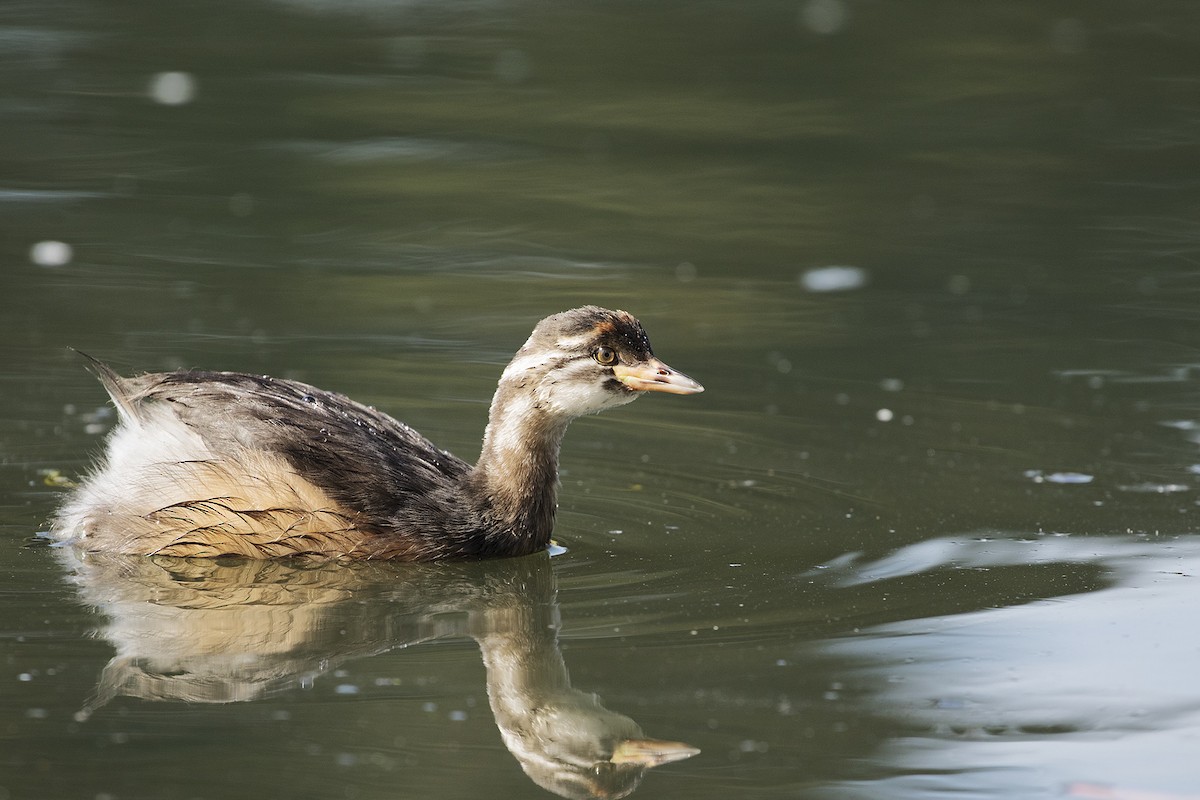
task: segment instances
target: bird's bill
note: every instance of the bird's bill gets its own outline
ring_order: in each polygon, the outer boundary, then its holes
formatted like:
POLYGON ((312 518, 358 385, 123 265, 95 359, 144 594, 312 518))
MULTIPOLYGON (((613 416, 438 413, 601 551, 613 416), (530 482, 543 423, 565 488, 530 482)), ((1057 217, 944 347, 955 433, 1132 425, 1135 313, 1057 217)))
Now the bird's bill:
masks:
POLYGON ((631 365, 619 364, 613 367, 613 372, 617 379, 630 388, 639 391, 654 391, 684 395, 698 393, 704 391, 703 386, 683 373, 674 370, 656 358, 651 358, 647 362, 631 365))
POLYGON ((684 743, 650 739, 628 739, 620 742, 614 750, 610 761, 615 764, 628 764, 646 767, 654 767, 688 758, 698 754, 700 750, 684 743))

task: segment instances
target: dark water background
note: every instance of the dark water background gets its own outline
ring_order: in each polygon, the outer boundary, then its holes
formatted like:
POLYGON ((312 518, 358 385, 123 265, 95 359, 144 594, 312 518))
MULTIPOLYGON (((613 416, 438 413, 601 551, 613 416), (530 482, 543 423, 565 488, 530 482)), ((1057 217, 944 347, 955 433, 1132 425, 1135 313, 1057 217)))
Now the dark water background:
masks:
POLYGON ((489 699, 519 678, 531 705, 561 715, 533 739, 540 755, 604 739, 629 717, 650 737, 688 742, 703 752, 644 775, 640 796, 693 798, 1200 797, 1200 535, 1200 371, 1200 13, 1193 2, 1095 3, 655 2, 5 2, 0 15, 0 798, 440 798, 553 796, 489 699), (475 457, 495 377, 540 316, 587 302, 629 309, 644 321, 660 356, 707 385, 698 398, 655 397, 573 426, 564 445, 558 557, 457 569, 74 563, 68 554, 28 544, 112 425, 102 392, 66 346, 95 353, 126 372, 195 366, 302 378, 383 408, 467 459, 475 457))

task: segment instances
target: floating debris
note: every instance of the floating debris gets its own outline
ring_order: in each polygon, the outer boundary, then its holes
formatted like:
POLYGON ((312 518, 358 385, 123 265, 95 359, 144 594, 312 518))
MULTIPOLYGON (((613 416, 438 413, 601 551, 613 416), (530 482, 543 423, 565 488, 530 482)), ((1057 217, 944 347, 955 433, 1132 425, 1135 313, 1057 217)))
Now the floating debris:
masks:
POLYGON ((44 485, 57 488, 70 488, 76 486, 75 482, 63 475, 60 470, 52 468, 38 469, 37 474, 41 477, 44 485))

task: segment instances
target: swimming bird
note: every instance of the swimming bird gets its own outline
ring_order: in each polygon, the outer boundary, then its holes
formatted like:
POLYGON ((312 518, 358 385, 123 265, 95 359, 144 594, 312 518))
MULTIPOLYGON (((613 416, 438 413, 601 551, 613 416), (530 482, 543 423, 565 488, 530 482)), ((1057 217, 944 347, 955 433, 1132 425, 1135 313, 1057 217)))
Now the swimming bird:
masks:
POLYGON ((480 456, 474 466, 442 449, 404 423, 349 398, 296 381, 240 373, 192 370, 121 377, 100 361, 87 357, 120 414, 101 461, 73 492, 54 520, 51 536, 91 550, 144 555, 271 558, 289 556, 426 561, 524 555, 547 548, 553 528, 560 443, 571 419, 628 403, 647 392, 695 394, 704 387, 656 358, 641 323, 629 313, 588 306, 543 318, 503 372, 492 401, 480 456))

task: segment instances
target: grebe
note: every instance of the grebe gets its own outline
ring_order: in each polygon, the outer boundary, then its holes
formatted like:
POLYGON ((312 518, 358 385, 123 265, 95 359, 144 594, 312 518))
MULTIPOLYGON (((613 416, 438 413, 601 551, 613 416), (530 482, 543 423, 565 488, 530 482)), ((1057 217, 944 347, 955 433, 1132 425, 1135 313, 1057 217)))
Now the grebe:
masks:
POLYGON ((557 465, 561 440, 571 419, 628 403, 649 391, 688 395, 704 391, 700 384, 656 359, 640 322, 627 313, 589 305, 545 318, 502 373, 491 405, 480 457, 474 466, 441 449, 407 425, 348 398, 300 382, 239 373, 190 370, 122 378, 102 363, 87 357, 120 413, 103 459, 72 493, 54 521, 52 536, 90 550, 146 555, 271 558, 286 556, 423 561, 525 555, 548 547, 556 508, 557 465))

